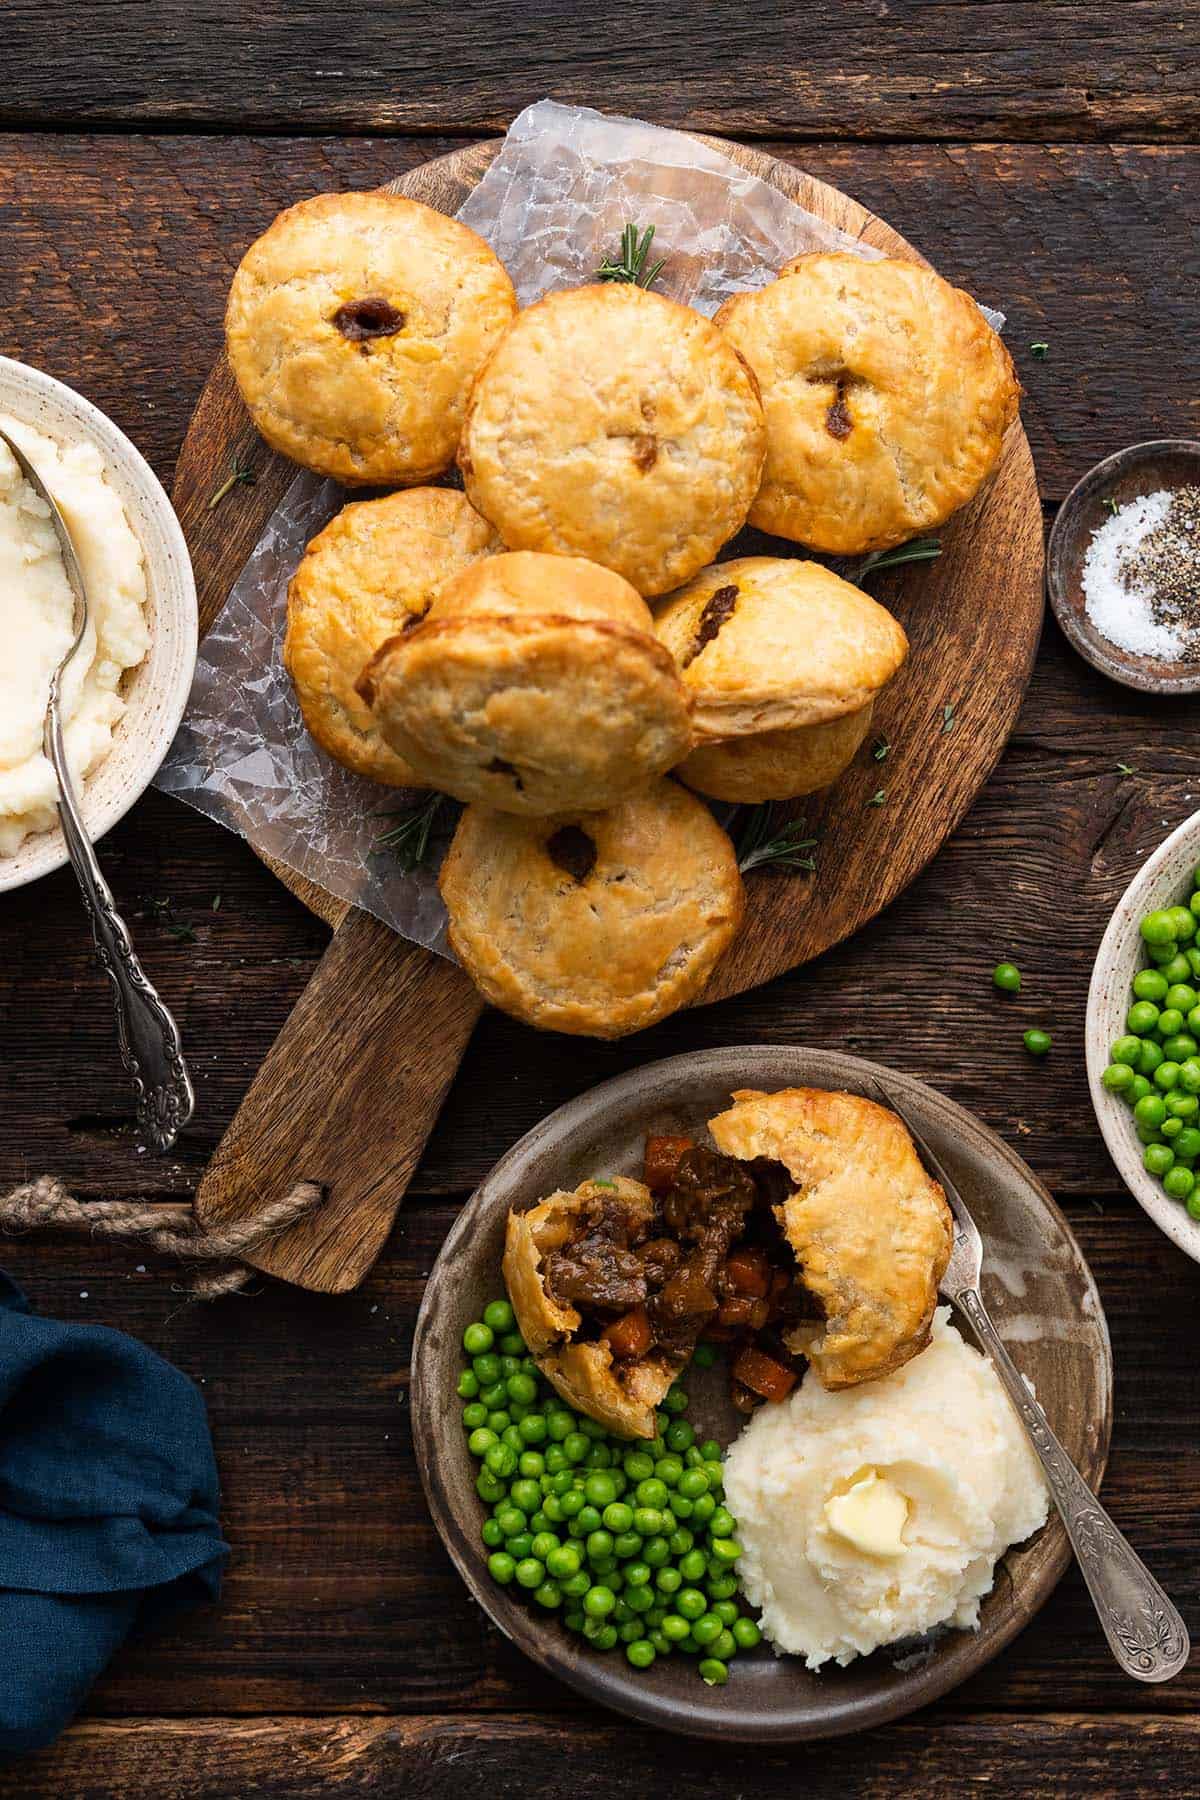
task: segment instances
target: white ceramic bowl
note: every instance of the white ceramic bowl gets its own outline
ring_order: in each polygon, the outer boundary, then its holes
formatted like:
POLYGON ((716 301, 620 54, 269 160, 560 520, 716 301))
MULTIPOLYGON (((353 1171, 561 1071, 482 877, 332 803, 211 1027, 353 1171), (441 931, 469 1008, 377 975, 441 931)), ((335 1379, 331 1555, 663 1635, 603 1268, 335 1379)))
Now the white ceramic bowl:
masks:
POLYGON ((1125 1032, 1125 1017, 1133 999, 1131 985, 1134 975, 1147 964, 1139 932, 1140 920, 1151 910, 1187 902, 1192 889, 1192 872, 1200 861, 1200 816, 1198 812, 1176 829, 1147 860, 1117 903, 1099 948, 1090 984, 1086 1022, 1086 1057, 1089 1088, 1104 1140, 1122 1178, 1146 1213, 1175 1244, 1195 1260, 1200 1261, 1200 1222, 1193 1220, 1182 1203, 1167 1196, 1159 1181, 1142 1167, 1143 1148, 1135 1131, 1130 1107, 1102 1086, 1100 1075, 1108 1063, 1111 1044, 1125 1032))
MULTIPOLYGON (((90 440, 104 456, 107 477, 117 492, 144 553, 150 647, 142 664, 127 674, 123 689, 127 704, 108 755, 84 785, 80 806, 90 835, 95 841, 122 817, 150 784, 178 728, 194 675, 198 630, 196 592, 189 555, 179 523, 163 488, 138 450, 104 414, 56 378, 0 355, 0 410, 61 441, 90 440)), ((16 888, 62 866, 69 859, 58 827, 27 838, 15 854, 0 858, 0 891, 16 888)))

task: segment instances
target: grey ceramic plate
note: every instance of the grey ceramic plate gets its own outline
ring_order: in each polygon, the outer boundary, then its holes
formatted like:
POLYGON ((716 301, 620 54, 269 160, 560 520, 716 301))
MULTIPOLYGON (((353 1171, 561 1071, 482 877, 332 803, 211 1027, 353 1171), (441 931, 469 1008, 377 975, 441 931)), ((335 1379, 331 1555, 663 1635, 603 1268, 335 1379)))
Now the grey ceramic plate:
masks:
MULTIPOLYGON (((479 1533, 485 1510, 477 1495, 454 1386, 462 1364, 461 1331, 502 1288, 500 1260, 507 1211, 594 1174, 639 1172, 646 1131, 700 1131, 736 1087, 803 1085, 860 1090, 869 1072, 894 1092, 945 1161, 978 1219, 987 1247, 985 1298, 1017 1364, 1034 1383, 1054 1428, 1094 1489, 1104 1473, 1111 1428, 1111 1352, 1099 1296, 1074 1238, 1048 1193, 1014 1152, 972 1116, 914 1079, 841 1054, 800 1048, 746 1046, 707 1051, 663 1061, 608 1082, 553 1113, 502 1158, 459 1216, 431 1274, 419 1315, 413 1352, 412 1429, 433 1521, 472 1593, 500 1629, 538 1663, 580 1692, 632 1717, 693 1736, 788 1743, 873 1727, 935 1699, 984 1665, 1026 1624, 1052 1591, 1068 1562, 1069 1548, 1056 1517, 1026 1546, 1009 1553, 975 1633, 950 1632, 897 1662, 884 1650, 843 1670, 808 1673, 795 1658, 777 1658, 766 1648, 736 1658, 727 1687, 708 1689, 687 1657, 672 1658, 641 1674, 632 1670, 619 1651, 596 1653, 489 1578, 479 1533)), ((702 1434, 729 1443, 743 1422, 726 1399, 726 1372, 720 1362, 711 1371, 688 1370, 689 1418, 702 1434)))

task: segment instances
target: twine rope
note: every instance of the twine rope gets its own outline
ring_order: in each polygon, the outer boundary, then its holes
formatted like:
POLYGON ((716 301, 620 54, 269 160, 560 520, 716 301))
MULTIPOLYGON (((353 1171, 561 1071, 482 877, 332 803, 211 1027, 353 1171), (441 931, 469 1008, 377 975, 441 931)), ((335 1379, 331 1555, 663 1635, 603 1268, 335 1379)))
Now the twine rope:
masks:
POLYGON ((211 1300, 241 1291, 256 1272, 241 1259, 313 1212, 323 1199, 323 1190, 312 1182, 299 1182, 281 1199, 263 1202, 254 1214, 219 1225, 201 1225, 189 1203, 78 1201, 54 1176, 44 1175, 0 1195, 0 1231, 11 1234, 44 1231, 75 1232, 141 1246, 156 1253, 210 1266, 192 1272, 187 1289, 196 1299, 211 1300))

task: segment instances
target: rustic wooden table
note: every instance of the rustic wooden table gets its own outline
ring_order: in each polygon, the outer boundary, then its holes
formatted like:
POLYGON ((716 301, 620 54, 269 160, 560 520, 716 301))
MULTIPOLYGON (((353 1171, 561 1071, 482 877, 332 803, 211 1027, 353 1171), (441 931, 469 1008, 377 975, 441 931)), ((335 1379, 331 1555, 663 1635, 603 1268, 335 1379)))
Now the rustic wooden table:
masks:
MULTIPOLYGON (((1082 1022, 1091 961, 1111 905, 1148 851, 1200 802, 1200 760, 1191 707, 1138 698, 1087 670, 1048 622, 1033 684, 1009 750, 961 830, 909 892, 859 938, 790 978, 615 1046, 541 1039, 493 1013, 482 1023, 386 1253, 361 1291, 331 1300, 276 1286, 208 1310, 183 1303, 164 1269, 89 1243, 11 1241, 2 1259, 46 1312, 129 1328, 204 1383, 222 1470, 233 1559, 221 1608, 122 1654, 58 1747, 0 1775, 0 1796, 496 1795, 528 1786, 547 1796, 960 1793, 972 1781, 1000 1794, 1200 1792, 1197 1666, 1164 1690, 1135 1687, 1115 1672, 1074 1571, 1027 1632, 984 1673, 931 1711, 858 1739, 765 1756, 671 1740, 586 1708, 510 1650, 473 1607, 429 1526, 415 1471, 406 1406, 410 1338, 424 1278, 461 1199, 501 1151, 553 1106, 618 1070, 682 1049, 737 1041, 826 1042, 918 1073, 976 1111, 1025 1155, 1065 1207, 1097 1275, 1115 1343, 1116 1421, 1106 1500, 1197 1629, 1200 1625, 1198 1394, 1193 1340, 1200 1271, 1165 1242, 1122 1190, 1097 1135, 1082 1069, 1082 1022), (1027 978, 1015 1004, 992 995, 990 967, 1012 954, 1027 978), (1055 1032, 1048 1062, 1031 1064, 1019 1034, 1035 1022, 1055 1032)), ((166 480, 218 343, 225 288, 242 249, 280 207, 318 189, 371 185, 507 121, 542 93, 755 140, 852 193, 906 234, 945 274, 1006 309, 1047 515, 1091 462, 1137 438, 1200 434, 1200 6, 1192 0, 1097 8, 1060 0, 812 0, 802 8, 511 5, 338 8, 311 0, 236 10, 218 0, 159 0, 155 7, 0 0, 0 275, 5 321, 0 347, 77 385, 130 432, 166 480)), ((236 839, 154 793, 106 841, 106 869, 193 1052, 198 1112, 173 1161, 136 1156, 105 995, 67 872, 0 901, 0 1183, 52 1170, 82 1195, 185 1197, 320 955, 326 934, 236 839)))

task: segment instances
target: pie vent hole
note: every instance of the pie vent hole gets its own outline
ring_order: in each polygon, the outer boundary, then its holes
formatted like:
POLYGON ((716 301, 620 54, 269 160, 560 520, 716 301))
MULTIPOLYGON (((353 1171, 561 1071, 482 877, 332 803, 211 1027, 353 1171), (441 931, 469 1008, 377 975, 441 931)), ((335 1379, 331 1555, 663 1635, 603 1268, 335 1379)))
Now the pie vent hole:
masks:
POLYGON ((332 322, 337 330, 349 340, 358 342, 393 335, 403 329, 407 316, 380 295, 344 303, 333 315, 332 322))

